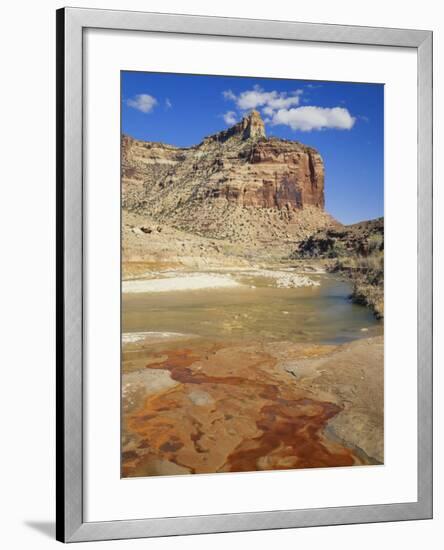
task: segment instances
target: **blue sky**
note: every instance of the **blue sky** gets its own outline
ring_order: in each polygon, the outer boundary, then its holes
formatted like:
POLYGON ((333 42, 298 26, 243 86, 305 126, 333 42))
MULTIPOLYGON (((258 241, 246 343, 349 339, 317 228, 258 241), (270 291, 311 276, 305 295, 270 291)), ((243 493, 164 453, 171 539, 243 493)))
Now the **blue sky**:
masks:
POLYGON ((383 179, 384 130, 383 126, 384 88, 382 84, 371 84, 294 80, 135 72, 121 72, 122 96, 122 132, 138 139, 163 142, 179 146, 189 146, 199 143, 206 136, 227 128, 253 108, 260 111, 265 122, 267 135, 296 140, 316 148, 323 157, 326 172, 325 181, 326 210, 344 224, 382 216, 384 211, 383 198, 384 194, 383 179))

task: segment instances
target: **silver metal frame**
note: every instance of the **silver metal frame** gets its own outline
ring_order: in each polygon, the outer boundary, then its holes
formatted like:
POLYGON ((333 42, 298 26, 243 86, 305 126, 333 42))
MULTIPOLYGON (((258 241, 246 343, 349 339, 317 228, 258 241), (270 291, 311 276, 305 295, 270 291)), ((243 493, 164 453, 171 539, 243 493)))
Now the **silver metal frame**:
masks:
POLYGON ((68 542, 255 530, 420 519, 432 518, 432 32, 427 31, 333 25, 104 10, 65 8, 57 11, 57 424, 57 455, 56 536, 59 541, 68 542), (314 509, 306 509, 100 522, 85 522, 83 518, 82 391, 83 341, 83 249, 82 146, 83 60, 82 37, 86 28, 115 29, 149 32, 158 32, 365 45, 376 45, 413 48, 417 50, 418 64, 418 502, 314 509))

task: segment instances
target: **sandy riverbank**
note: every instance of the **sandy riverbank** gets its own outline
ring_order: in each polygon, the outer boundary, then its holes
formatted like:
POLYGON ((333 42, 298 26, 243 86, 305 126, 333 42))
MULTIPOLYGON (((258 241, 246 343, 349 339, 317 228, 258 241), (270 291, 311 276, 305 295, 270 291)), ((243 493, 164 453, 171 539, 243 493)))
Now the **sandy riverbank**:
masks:
POLYGON ((165 292, 187 290, 199 290, 215 288, 231 288, 240 286, 240 283, 227 276, 210 275, 206 274, 185 276, 178 273, 177 276, 169 278, 122 281, 122 293, 129 293, 165 292))
POLYGON ((253 269, 241 269, 237 270, 230 270, 230 273, 185 273, 181 271, 174 272, 170 271, 159 273, 151 278, 145 278, 131 279, 122 281, 122 292, 127 294, 132 293, 150 293, 178 291, 233 288, 248 285, 248 279, 264 279, 269 281, 278 288, 296 288, 316 286, 320 285, 319 281, 314 280, 303 274, 299 274, 290 270, 284 271, 259 268, 253 269))

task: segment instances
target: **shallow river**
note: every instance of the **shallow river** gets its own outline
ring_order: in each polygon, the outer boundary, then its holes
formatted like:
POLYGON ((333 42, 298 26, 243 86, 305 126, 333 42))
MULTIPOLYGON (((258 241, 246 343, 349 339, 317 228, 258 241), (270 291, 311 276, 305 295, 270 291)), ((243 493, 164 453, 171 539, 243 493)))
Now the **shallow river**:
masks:
POLYGON ((320 282, 320 286, 293 288, 278 288, 273 280, 265 277, 235 274, 235 278, 244 285, 231 288, 172 291, 155 293, 134 293, 122 294, 122 333, 143 332, 164 332, 193 334, 209 338, 283 340, 299 342, 340 343, 363 337, 383 334, 383 323, 376 320, 371 312, 365 307, 351 303, 349 297, 351 290, 349 283, 329 274, 309 275, 311 279, 320 282))

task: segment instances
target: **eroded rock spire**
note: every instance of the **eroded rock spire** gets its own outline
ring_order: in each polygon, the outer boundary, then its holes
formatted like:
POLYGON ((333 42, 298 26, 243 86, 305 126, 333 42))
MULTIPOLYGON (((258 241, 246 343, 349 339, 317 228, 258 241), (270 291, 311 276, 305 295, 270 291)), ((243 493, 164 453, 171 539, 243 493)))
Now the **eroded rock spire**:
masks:
POLYGON ((243 136, 244 138, 257 137, 266 137, 265 126, 263 121, 259 112, 253 109, 247 116, 245 116, 239 124, 242 126, 243 136))
POLYGON ((217 142, 222 143, 233 137, 244 139, 255 138, 266 138, 265 126, 260 114, 257 110, 252 110, 239 122, 229 128, 228 129, 213 135, 207 137, 204 141, 209 142, 217 142))

